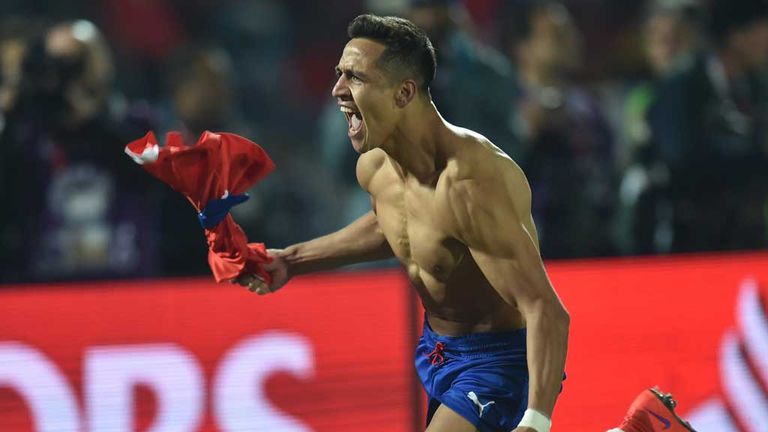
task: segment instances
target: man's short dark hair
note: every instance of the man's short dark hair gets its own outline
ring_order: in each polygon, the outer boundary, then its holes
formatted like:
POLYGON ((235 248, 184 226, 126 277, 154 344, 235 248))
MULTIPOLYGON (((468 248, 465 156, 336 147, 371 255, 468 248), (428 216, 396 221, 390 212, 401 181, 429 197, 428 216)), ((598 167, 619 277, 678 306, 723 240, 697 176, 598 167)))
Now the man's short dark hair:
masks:
POLYGON ((721 46, 727 43, 728 39, 732 32, 743 29, 760 20, 768 19, 768 0, 714 0, 710 10, 709 29, 711 37, 716 44, 721 46))
POLYGON ((348 37, 353 38, 367 38, 382 44, 386 47, 377 62, 378 66, 397 77, 414 77, 422 90, 427 93, 436 71, 436 59, 433 45, 424 31, 407 19, 391 16, 378 16, 366 13, 355 18, 348 26, 348 37))

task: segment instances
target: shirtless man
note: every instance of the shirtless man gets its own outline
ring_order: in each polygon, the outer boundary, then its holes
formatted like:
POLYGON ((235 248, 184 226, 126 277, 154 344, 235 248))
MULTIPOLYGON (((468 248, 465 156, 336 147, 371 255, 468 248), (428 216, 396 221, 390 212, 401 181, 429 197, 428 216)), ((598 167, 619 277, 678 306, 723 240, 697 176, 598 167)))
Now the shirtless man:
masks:
POLYGON ((353 20, 348 29, 350 39, 336 68, 338 79, 331 93, 349 122, 348 134, 354 148, 360 155, 357 166, 358 182, 371 196, 373 210, 335 233, 279 250, 269 250, 274 261, 266 267, 274 278, 270 286, 249 274, 237 281, 260 294, 275 292, 293 276, 393 256, 402 263, 426 310, 424 332, 416 351, 416 368, 430 398, 427 432, 467 432, 482 431, 549 432, 551 415, 563 381, 570 316, 550 283, 539 253, 537 235, 531 214, 531 192, 525 176, 516 163, 480 134, 448 123, 438 112, 428 92, 436 67, 433 47, 423 31, 402 18, 362 15, 353 20))

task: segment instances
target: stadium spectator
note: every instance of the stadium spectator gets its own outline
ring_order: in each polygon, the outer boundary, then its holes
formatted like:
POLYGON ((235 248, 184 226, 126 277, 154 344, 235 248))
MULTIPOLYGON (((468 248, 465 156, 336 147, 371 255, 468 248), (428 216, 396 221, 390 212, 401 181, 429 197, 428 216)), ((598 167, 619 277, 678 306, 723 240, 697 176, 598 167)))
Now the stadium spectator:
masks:
POLYGON ((4 211, 0 213, 0 236, 3 246, 0 261, 0 277, 3 281, 73 279, 151 275, 158 271, 155 242, 159 241, 153 202, 160 194, 142 181, 145 177, 122 155, 122 145, 146 131, 147 127, 142 114, 121 103, 112 89, 113 68, 110 51, 99 30, 90 22, 82 20, 55 25, 32 41, 23 58, 17 96, 4 110, 5 126, 0 137, 0 185, 4 192, 4 211))
POLYGON ((622 179, 619 191, 619 216, 617 221, 618 247, 623 254, 644 254, 669 252, 671 245, 671 206, 666 193, 669 177, 668 170, 660 159, 647 119, 648 110, 658 98, 660 83, 690 66, 701 49, 700 26, 700 8, 693 0, 659 0, 650 5, 643 23, 643 48, 650 77, 646 80, 633 86, 626 96, 620 128, 623 144, 619 163, 622 170, 622 179))
POLYGON ((767 246, 765 206, 768 192, 768 93, 765 80, 765 68, 768 61, 768 3, 761 0, 715 0, 712 4, 708 29, 712 47, 684 69, 665 80, 658 92, 659 96, 648 113, 651 136, 658 148, 660 157, 669 169, 669 192, 672 202, 672 252, 728 250, 759 248, 767 246))
POLYGON ((524 149, 520 161, 529 178, 533 194, 533 215, 537 225, 542 253, 545 258, 559 258, 610 255, 614 251, 609 227, 613 217, 614 201, 613 183, 615 176, 612 136, 597 101, 586 90, 575 83, 572 77, 582 63, 580 34, 566 8, 560 2, 526 2, 517 4, 505 14, 509 21, 503 38, 506 51, 517 65, 521 94, 516 101, 518 116, 516 131, 524 149))

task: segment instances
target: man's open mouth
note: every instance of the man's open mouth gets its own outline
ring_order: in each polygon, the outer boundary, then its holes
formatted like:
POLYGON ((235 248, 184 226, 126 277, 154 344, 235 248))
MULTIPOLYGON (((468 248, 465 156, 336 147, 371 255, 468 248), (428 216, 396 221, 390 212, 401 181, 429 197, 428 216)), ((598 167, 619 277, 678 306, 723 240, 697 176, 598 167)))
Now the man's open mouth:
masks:
POLYGON ((358 134, 363 130, 363 121, 362 116, 359 111, 355 111, 354 109, 344 106, 341 106, 340 109, 345 116, 348 122, 348 133, 350 137, 356 136, 358 134))

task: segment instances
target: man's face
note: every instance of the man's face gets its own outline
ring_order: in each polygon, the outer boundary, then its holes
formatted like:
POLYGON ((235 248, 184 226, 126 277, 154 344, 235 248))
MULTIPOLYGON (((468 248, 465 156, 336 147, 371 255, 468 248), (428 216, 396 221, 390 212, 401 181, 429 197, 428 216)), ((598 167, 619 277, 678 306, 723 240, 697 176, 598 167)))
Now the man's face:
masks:
POLYGON ((539 69, 559 72, 566 72, 578 68, 581 63, 581 56, 580 35, 566 10, 559 7, 552 7, 540 11, 533 15, 531 25, 531 36, 528 42, 529 51, 532 56, 532 60, 539 69))
POLYGON ((761 68, 768 65, 768 18, 764 18, 756 21, 744 28, 734 33, 731 40, 733 45, 740 55, 743 61, 748 67, 755 68, 761 68))
POLYGON ((646 54, 651 65, 654 71, 657 75, 662 75, 671 70, 674 65, 676 60, 683 54, 690 52, 693 48, 693 37, 690 29, 680 18, 670 14, 660 14, 650 18, 645 27, 645 44, 646 54))
POLYGON ((185 66, 186 74, 173 83, 172 101, 177 112, 181 118, 194 133, 202 132, 200 129, 220 126, 231 113, 233 106, 233 90, 225 67, 220 64, 221 60, 217 58, 217 53, 207 53, 200 54, 185 66))
POLYGON ((380 146, 393 133, 398 119, 398 109, 395 98, 397 87, 389 78, 386 72, 377 66, 377 61, 385 50, 385 46, 369 39, 356 38, 349 41, 336 68, 338 79, 331 92, 348 122, 348 133, 354 149, 360 154, 380 146))

